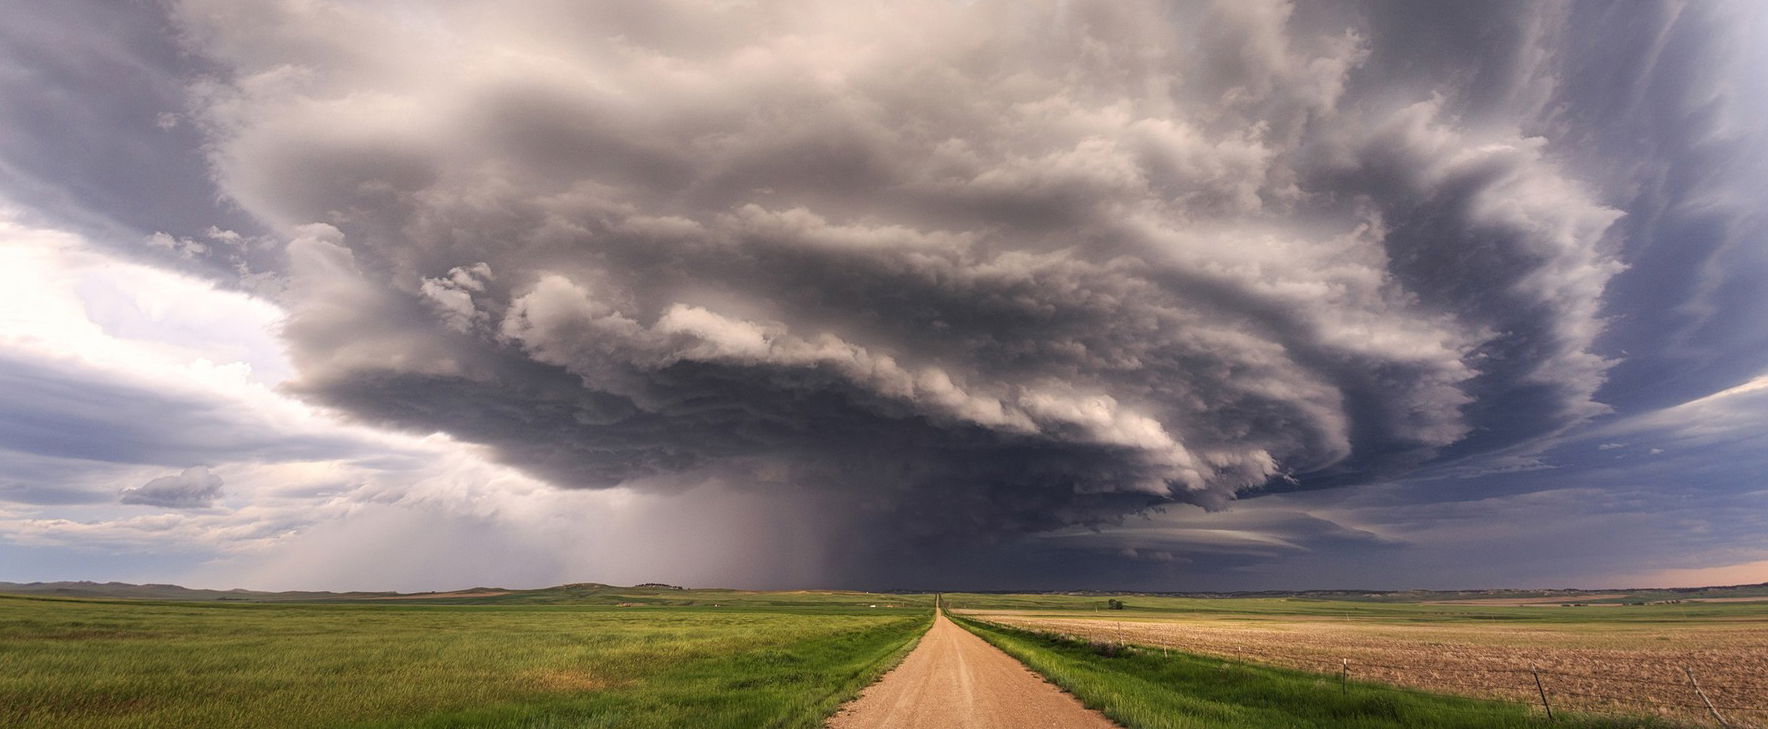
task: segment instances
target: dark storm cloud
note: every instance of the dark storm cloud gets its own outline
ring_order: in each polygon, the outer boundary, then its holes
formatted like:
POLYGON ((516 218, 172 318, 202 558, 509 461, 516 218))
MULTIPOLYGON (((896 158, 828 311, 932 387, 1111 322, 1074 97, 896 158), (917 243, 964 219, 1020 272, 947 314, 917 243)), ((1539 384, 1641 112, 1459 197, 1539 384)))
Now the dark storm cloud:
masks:
MULTIPOLYGON (((1768 470, 1768 377, 1672 408, 1613 420, 1557 440, 1531 468, 1277 495, 1239 504, 1231 511, 1211 515, 1178 508, 1092 533, 1074 530, 1028 539, 992 560, 1000 586, 1216 589, 1320 588, 1621 587, 1664 584, 1664 570, 1755 564, 1768 555, 1768 491, 1755 476, 1768 470), (1024 554, 1040 554, 1047 563, 1069 565, 1066 575, 1086 575, 1092 582, 1042 578, 1024 554), (1135 559, 1111 558, 1112 546, 1132 547, 1135 559), (1184 558, 1161 562, 1159 551, 1184 558)), ((1738 569, 1708 581, 1755 582, 1760 570, 1738 569)))
MULTIPOLYGON (((1465 78, 1442 102, 1454 116, 1514 126, 1536 137, 1610 205, 1627 213, 1608 231, 1626 268, 1611 279, 1603 304, 1608 321, 1597 350, 1613 359, 1599 399, 1622 413, 1669 406, 1721 390, 1760 373, 1768 347, 1768 323, 1755 314, 1768 296, 1768 252, 1758 196, 1748 193, 1768 178, 1768 151, 1759 120, 1764 111, 1763 14, 1749 3, 1523 3, 1467 5, 1391 2, 1372 12, 1370 67, 1430 69, 1427 76, 1442 81, 1465 78)), ((1392 78, 1371 74, 1353 83, 1351 93, 1378 93, 1392 78)))
POLYGON ((1768 178, 1768 143, 1761 120, 1768 111, 1768 64, 1761 39, 1768 26, 1759 8, 1743 14, 1724 4, 1688 6, 1660 27, 1616 11, 1586 13, 1597 28, 1579 43, 1588 53, 1570 86, 1577 89, 1621 88, 1626 92, 1602 96, 1588 91, 1570 92, 1582 101, 1565 123, 1581 132, 1573 144, 1587 151, 1587 165, 1620 194, 1616 197, 1629 213, 1618 229, 1631 269, 1615 279, 1609 308, 1616 322, 1604 344, 1622 355, 1601 395, 1623 412, 1665 407, 1710 394, 1761 374, 1768 345, 1768 320, 1759 315, 1768 296, 1768 223, 1757 191, 1768 178), (1643 53, 1625 54, 1627 46, 1648 49, 1643 53))
MULTIPOLYGON (((213 69, 180 50, 175 28, 158 0, 73 0, 55 3, 8 3, 0 37, 0 137, 0 186, 6 198, 60 225, 88 232, 96 239, 125 252, 145 255, 140 242, 157 231, 176 237, 199 237, 212 227, 252 231, 248 217, 221 204, 200 152, 204 135, 187 115, 189 82, 213 69)), ((218 265, 210 273, 234 273, 232 266, 218 265)), ((203 254, 197 264, 208 263, 211 256, 203 254)))
MULTIPOLYGON (((1629 312, 1698 297, 1716 310, 1683 328, 1699 341, 1754 295, 1710 278, 1742 233, 1731 210, 1699 205, 1731 178, 1672 193, 1693 160, 1721 154, 1739 135, 1689 131, 1688 116, 1714 115, 1699 38, 1721 34, 1728 9, 1578 5, 1309 4, 911 3, 888 12, 790 1, 736 9, 690 3, 401 6, 191 0, 170 6, 181 40, 211 74, 186 81, 196 113, 174 130, 202 129, 218 189, 287 240, 286 335, 303 395, 373 421, 475 441, 563 488, 679 488, 714 482, 786 505, 815 501, 852 536, 827 546, 835 563, 878 570, 902 549, 1100 524, 1163 502, 1219 506, 1244 493, 1360 483, 1541 442, 1611 411, 1598 392, 1643 334, 1612 333, 1607 296, 1633 260, 1663 261, 1683 237, 1699 259, 1679 266, 1688 282, 1629 312)), ((1340 546, 1384 542, 1293 520, 1247 527, 1340 546)), ((1720 382, 1752 357, 1717 356, 1699 379, 1720 382)), ((192 227, 165 242, 174 251, 205 243, 192 227)), ((1209 551, 1180 539, 1137 554, 1209 551)), ((64 68, 64 78, 90 86, 92 72, 64 68)), ((117 101, 135 114, 160 98, 117 101)), ((1076 555, 1107 548, 1076 537, 1076 555)))

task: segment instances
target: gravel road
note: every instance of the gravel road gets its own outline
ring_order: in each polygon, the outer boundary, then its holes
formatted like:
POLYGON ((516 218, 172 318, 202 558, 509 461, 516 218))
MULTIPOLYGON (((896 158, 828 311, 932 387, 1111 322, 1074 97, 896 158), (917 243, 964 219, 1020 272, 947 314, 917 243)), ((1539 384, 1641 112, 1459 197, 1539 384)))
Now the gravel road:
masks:
POLYGON ((1115 729, 1116 725, 1032 672, 1011 657, 954 624, 940 613, 934 624, 904 661, 830 719, 829 729, 1115 729))

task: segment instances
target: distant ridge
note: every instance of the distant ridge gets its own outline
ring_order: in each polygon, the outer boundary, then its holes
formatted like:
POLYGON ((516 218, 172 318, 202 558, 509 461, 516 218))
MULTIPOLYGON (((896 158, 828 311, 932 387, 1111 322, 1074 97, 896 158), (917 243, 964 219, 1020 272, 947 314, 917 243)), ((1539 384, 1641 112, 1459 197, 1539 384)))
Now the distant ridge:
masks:
MULTIPOLYGON (((455 590, 408 593, 389 591, 255 591, 240 589, 221 590, 190 588, 170 584, 76 581, 15 583, 0 581, 0 594, 100 599, 267 602, 313 601, 317 602, 398 600, 450 603, 692 604, 737 595, 765 595, 767 591, 686 588, 655 582, 626 587, 594 583, 575 583, 529 590, 477 586, 455 590)), ((972 592, 999 594, 1144 595, 1199 598, 1274 598, 1397 602, 1461 600, 1561 598, 1578 601, 1666 600, 1768 597, 1768 583, 1740 585, 1679 588, 1602 589, 1352 590, 1257 591, 1229 592, 1179 592, 1075 590, 989 590, 972 592)), ((852 591, 818 590, 832 594, 872 594, 852 591)), ((906 590, 889 590, 877 594, 902 593, 906 590)))
POLYGON ((306 600, 390 596, 398 594, 394 592, 350 592, 304 591, 268 592, 239 589, 221 590, 190 588, 169 584, 136 584, 119 582, 60 581, 22 583, 0 582, 0 593, 96 598, 123 598, 169 600, 208 601, 230 600, 243 601, 306 600))
POLYGON ((326 591, 268 591, 195 589, 163 584, 139 585, 119 582, 66 581, 22 583, 0 582, 0 598, 51 600, 134 600, 195 603, 340 603, 375 604, 408 606, 525 605, 569 605, 626 608, 701 606, 709 608, 823 605, 897 607, 899 601, 883 593, 835 590, 799 590, 780 592, 722 589, 701 589, 654 583, 626 587, 592 583, 575 583, 536 589, 516 589, 480 586, 448 591, 405 593, 389 591, 330 592, 326 591))

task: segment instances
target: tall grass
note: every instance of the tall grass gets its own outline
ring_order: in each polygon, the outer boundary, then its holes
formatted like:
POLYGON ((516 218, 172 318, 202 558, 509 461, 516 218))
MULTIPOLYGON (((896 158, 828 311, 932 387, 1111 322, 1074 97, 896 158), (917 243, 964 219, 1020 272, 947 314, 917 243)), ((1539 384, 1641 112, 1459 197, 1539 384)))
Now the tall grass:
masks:
POLYGON ((927 610, 835 607, 689 607, 183 604, 0 598, 0 728, 130 729, 156 727, 502 727, 532 729, 595 727, 812 727, 894 662, 929 623, 927 610))
POLYGON ((1654 720, 1564 716, 1553 723, 1523 707, 1356 683, 1342 685, 1334 679, 1316 674, 1188 655, 1119 648, 997 626, 955 616, 954 620, 1129 729, 1547 729, 1623 729, 1664 726, 1654 720))

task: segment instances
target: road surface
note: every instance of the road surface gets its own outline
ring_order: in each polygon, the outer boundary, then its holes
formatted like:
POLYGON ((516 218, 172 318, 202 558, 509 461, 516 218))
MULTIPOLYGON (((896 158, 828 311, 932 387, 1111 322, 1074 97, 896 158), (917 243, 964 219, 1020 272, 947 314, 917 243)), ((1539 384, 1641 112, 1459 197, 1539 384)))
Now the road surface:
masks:
POLYGON ((1011 657, 953 623, 941 613, 915 649, 895 668, 830 719, 828 729, 1114 729, 1116 725, 1032 672, 1011 657))

